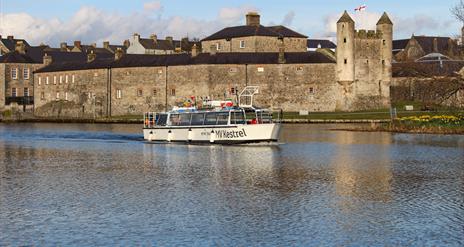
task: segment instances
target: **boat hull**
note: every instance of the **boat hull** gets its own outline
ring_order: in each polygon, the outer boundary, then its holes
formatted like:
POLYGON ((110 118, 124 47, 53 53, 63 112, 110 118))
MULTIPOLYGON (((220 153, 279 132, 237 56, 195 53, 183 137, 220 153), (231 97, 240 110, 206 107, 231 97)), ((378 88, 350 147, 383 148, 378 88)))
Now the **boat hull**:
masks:
POLYGON ((146 141, 161 142, 174 142, 197 143, 226 144, 239 144, 248 143, 271 142, 277 142, 279 138, 281 127, 281 125, 277 123, 273 123, 269 124, 245 125, 215 126, 190 126, 176 127, 172 126, 168 127, 144 128, 144 138, 146 141))

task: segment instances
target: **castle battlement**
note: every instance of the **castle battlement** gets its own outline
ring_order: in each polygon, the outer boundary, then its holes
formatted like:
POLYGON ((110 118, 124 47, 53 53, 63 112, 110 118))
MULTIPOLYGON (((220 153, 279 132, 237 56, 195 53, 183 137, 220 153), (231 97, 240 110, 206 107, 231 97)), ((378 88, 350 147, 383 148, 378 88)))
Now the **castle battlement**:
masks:
POLYGON ((355 30, 355 38, 362 39, 381 39, 383 36, 382 32, 378 30, 379 31, 373 30, 367 30, 361 29, 359 30, 355 30))

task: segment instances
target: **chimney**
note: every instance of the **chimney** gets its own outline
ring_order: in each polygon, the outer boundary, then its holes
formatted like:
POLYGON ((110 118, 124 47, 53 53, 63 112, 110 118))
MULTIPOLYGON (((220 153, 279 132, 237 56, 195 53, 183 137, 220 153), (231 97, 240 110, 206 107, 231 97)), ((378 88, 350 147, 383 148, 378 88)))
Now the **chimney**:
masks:
POLYGON ((92 49, 91 51, 87 56, 87 61, 88 63, 92 62, 96 59, 96 55, 92 49))
POLYGON ((104 41, 103 44, 103 48, 108 49, 109 51, 110 47, 110 42, 108 41, 104 41))
POLYGON ((151 39, 155 42, 157 42, 158 41, 157 36, 156 34, 152 34, 151 36, 150 34, 150 39, 151 39))
POLYGON ((198 47, 197 44, 194 44, 192 48, 191 55, 193 57, 199 56, 197 55, 201 52, 200 51, 198 47))
POLYGON ((43 62, 44 66, 46 66, 50 65, 53 61, 52 57, 50 56, 46 53, 45 53, 43 58, 43 62))
POLYGON ((62 42, 60 45, 60 50, 63 51, 67 51, 68 49, 67 43, 66 42, 62 42))
POLYGON ((279 64, 283 64, 286 63, 285 56, 285 48, 283 40, 282 40, 280 45, 279 46, 278 62, 279 64))
POLYGON ((130 41, 128 40, 124 40, 123 44, 127 49, 130 45, 130 41))
POLYGON ((140 39, 140 35, 138 33, 134 33, 133 38, 135 40, 139 41, 140 39))
POLYGON ((172 44, 173 42, 173 37, 171 36, 167 36, 165 39, 172 44))
POLYGON ((81 41, 74 41, 74 47, 80 49, 81 49, 81 41))
POLYGON ((91 45, 93 48, 97 48, 97 44, 96 43, 92 43, 91 45))
POLYGON ((434 53, 438 53, 439 52, 438 49, 438 42, 437 38, 434 38, 433 41, 433 51, 434 53))
POLYGON ((246 25, 249 26, 260 26, 260 15, 256 12, 249 12, 246 16, 246 25))
POLYGON ((10 36, 12 35, 8 36, 7 35, 7 39, 12 40, 14 39, 14 36, 10 36))
POLYGON ((123 57, 124 53, 122 49, 121 48, 117 48, 117 50, 115 52, 115 61, 117 61, 121 59, 123 57))
POLYGON ((18 53, 23 54, 27 53, 26 52, 26 47, 23 41, 17 41, 16 44, 15 49, 18 53))

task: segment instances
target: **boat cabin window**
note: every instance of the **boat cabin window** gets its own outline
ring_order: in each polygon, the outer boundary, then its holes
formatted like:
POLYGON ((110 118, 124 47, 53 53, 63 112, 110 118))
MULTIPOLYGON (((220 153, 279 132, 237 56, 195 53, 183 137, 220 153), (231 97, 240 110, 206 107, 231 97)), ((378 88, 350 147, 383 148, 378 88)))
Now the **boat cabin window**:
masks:
POLYGON ((216 125, 217 121, 217 113, 207 113, 206 116, 205 120, 204 125, 216 125))
POLYGON ((178 115, 180 116, 180 121, 179 125, 182 126, 189 126, 190 124, 191 118, 191 114, 186 113, 178 115))
POLYGON ((231 124, 245 124, 245 120, 244 113, 242 112, 232 112, 231 115, 231 124))
POLYGON ((180 124, 180 118, 179 114, 171 114, 170 117, 170 121, 172 126, 179 126, 180 124))
POLYGON ((217 125, 226 125, 228 124, 229 116, 229 112, 223 113, 222 112, 217 114, 217 125))
POLYGON ((205 114, 203 113, 194 113, 193 115, 192 113, 191 124, 192 126, 196 126, 203 125, 204 123, 205 114))
POLYGON ((156 125, 159 126, 165 126, 167 122, 167 114, 159 114, 157 115, 156 116, 156 125))

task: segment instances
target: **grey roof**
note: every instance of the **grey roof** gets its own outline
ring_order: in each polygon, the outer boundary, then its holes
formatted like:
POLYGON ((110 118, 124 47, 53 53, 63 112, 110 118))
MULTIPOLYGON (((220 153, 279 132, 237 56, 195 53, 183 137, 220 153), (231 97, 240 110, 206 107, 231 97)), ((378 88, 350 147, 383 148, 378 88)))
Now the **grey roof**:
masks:
POLYGON ((25 45, 27 47, 31 46, 27 43, 27 41, 23 39, 19 39, 1 38, 1 42, 11 51, 14 51, 16 47, 16 43, 19 41, 22 41, 25 45))
POLYGON ((400 40, 393 40, 393 50, 401 50, 405 49, 410 40, 411 39, 402 39, 400 40))
POLYGON ((315 48, 313 49, 321 48, 334 49, 337 47, 333 42, 329 40, 319 39, 308 39, 307 42, 307 47, 310 48, 315 48))
POLYGON ((379 20, 377 24, 377 25, 386 24, 393 25, 393 23, 386 12, 385 11, 379 20))
MULTIPOLYGON (((220 53, 213 55, 206 53, 202 53, 194 58, 187 54, 165 55, 125 54, 121 59, 117 60, 110 58, 98 58, 89 63, 85 61, 61 62, 54 62, 50 65, 36 71, 36 73, 46 72, 63 71, 112 68, 137 67, 170 66, 204 64, 278 64, 279 57, 279 53, 220 53)), ((333 60, 318 52, 299 52, 295 53, 285 53, 286 64, 327 63, 335 63, 333 60)))
POLYGON ((261 25, 257 26, 251 26, 245 25, 243 26, 227 27, 203 39, 202 41, 217 40, 224 39, 228 39, 242 37, 258 36, 281 37, 288 37, 307 38, 307 37, 288 28, 283 26, 276 26, 266 27, 261 25))
POLYGON ((428 54, 434 52, 433 49, 433 43, 435 39, 437 40, 438 52, 443 52, 448 50, 449 48, 449 41, 452 39, 448 37, 444 37, 424 36, 413 36, 413 37, 420 45, 426 54, 428 54))
POLYGON ((344 11, 343 15, 341 17, 338 21, 337 23, 354 23, 354 21, 348 13, 347 11, 344 11))
POLYGON ((0 55, 0 63, 32 63, 30 64, 36 63, 31 57, 26 54, 22 54, 16 51, 14 51, 2 55, 1 57, 0 55))
POLYGON ((438 61, 434 62, 426 62, 428 63, 416 62, 393 63, 393 77, 418 77, 425 78, 433 76, 456 76, 456 73, 462 69, 464 65, 464 61, 438 61))

